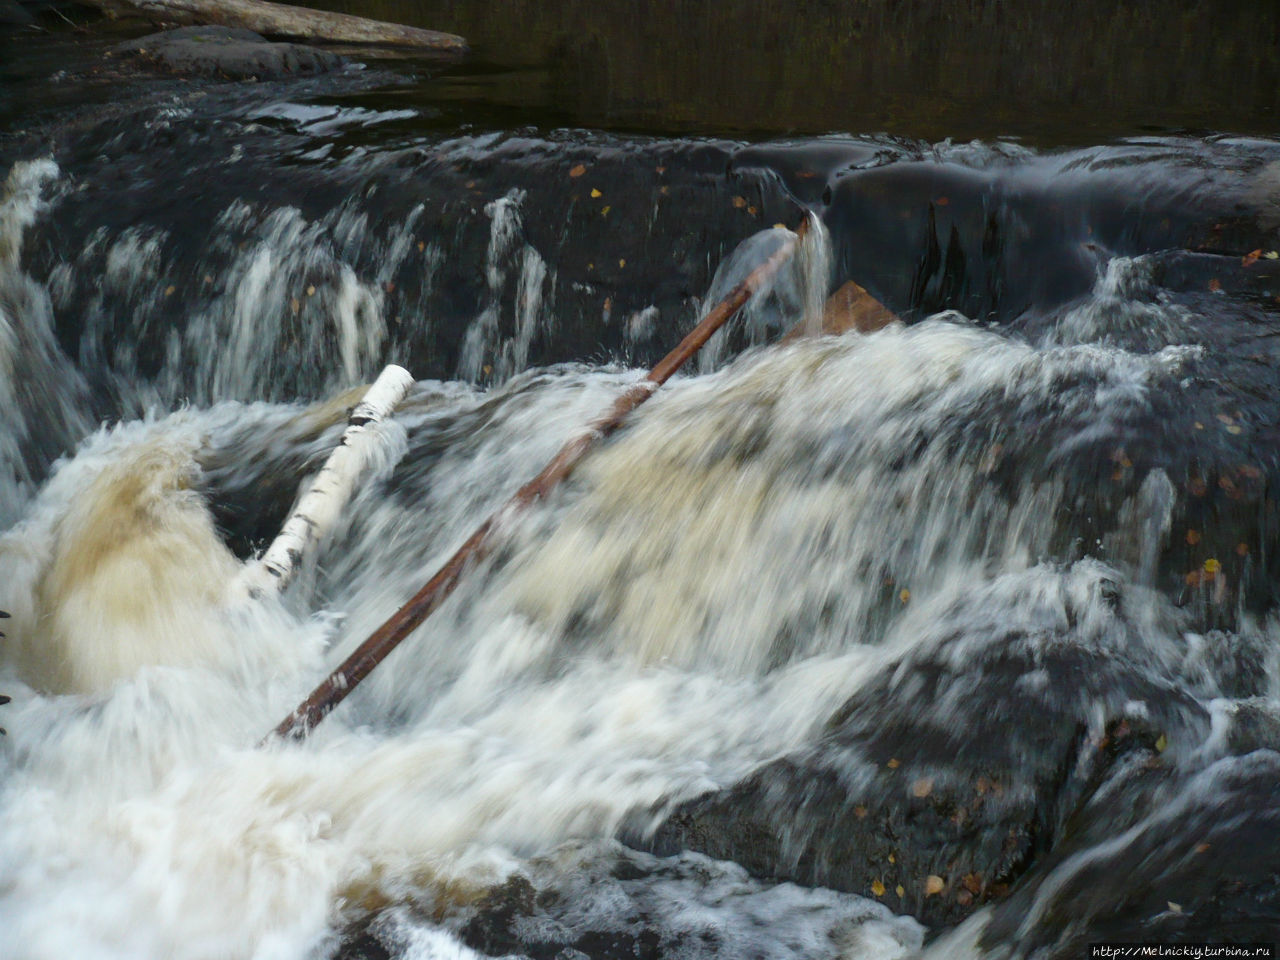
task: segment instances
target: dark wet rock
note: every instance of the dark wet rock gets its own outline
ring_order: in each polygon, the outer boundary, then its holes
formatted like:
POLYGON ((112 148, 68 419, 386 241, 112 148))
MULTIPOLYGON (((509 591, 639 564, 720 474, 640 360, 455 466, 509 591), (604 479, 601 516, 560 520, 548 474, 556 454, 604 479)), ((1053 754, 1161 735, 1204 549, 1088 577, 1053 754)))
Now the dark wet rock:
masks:
POLYGON ((522 956, 538 960, 616 960, 694 956, 710 960, 739 960, 743 957, 784 955, 809 960, 830 956, 832 942, 838 938, 857 943, 856 929, 867 923, 875 926, 877 942, 896 941, 904 947, 919 944, 918 926, 870 903, 826 890, 803 890, 787 884, 777 885, 751 880, 738 865, 713 861, 693 853, 661 859, 609 842, 570 844, 529 862, 527 875, 516 875, 491 890, 478 904, 468 908, 466 922, 444 921, 469 946, 491 956, 522 956))
POLYGON ((211 26, 207 27, 184 27, 165 31, 122 43, 112 49, 110 55, 182 75, 264 80, 319 74, 340 68, 346 61, 339 55, 302 44, 270 42, 260 35, 249 30, 211 26))
POLYGON ((27 26, 35 23, 35 17, 15 0, 0 0, 0 25, 15 26, 27 26))
POLYGON ((1036 862, 1057 846, 1077 808, 1136 757, 1163 768, 1162 748, 1200 742, 1208 719, 1195 701, 1159 676, 1161 654, 1149 647, 1126 617, 1114 582, 1079 568, 1045 595, 1025 623, 1004 625, 986 618, 978 595, 936 619, 964 625, 889 663, 837 712, 817 745, 768 764, 727 790, 684 804, 659 828, 651 843, 660 853, 689 848, 741 863, 753 873, 864 894, 932 925, 957 923, 983 902, 1001 899, 1036 862))
POLYGON ((1166 787, 1149 815, 1132 824, 1134 789, 1118 789, 1100 796, 1080 814, 1092 825, 1066 840, 1013 896, 996 907, 981 936, 992 957, 1064 960, 1085 955, 1089 944, 1105 941, 1177 943, 1274 943, 1280 924, 1280 808, 1275 801, 1280 774, 1280 755, 1269 749, 1218 761, 1174 790, 1166 787))
POLYGON ((340 947, 330 960, 391 960, 396 955, 376 929, 375 917, 368 917, 347 927, 340 936, 340 947))

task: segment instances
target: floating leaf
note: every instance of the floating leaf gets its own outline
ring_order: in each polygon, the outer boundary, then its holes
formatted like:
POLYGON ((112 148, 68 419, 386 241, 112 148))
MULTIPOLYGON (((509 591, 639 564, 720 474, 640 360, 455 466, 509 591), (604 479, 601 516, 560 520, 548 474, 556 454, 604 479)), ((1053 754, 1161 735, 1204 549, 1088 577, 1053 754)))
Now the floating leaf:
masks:
POLYGON ((592 188, 589 195, 593 198, 598 198, 602 196, 602 192, 597 188, 592 188))
POLYGON ((1269 251, 1264 254, 1264 258, 1272 260, 1280 259, 1280 252, 1275 251, 1269 251))
POLYGON ((905 604, 909 601, 911 595, 909 589, 903 588, 899 594, 899 598, 902 603, 905 604))
POLYGON ((584 164, 578 164, 570 169, 569 174, 570 178, 576 178, 585 174, 586 168, 584 164))
POLYGON ((1206 842, 1200 844, 1195 847, 1195 853, 1200 854, 1207 852, 1212 845, 1206 842))
POLYGON ((886 889, 883 883, 877 879, 871 883, 871 892, 877 897, 883 896, 886 889))
POLYGON ((1208 288, 1211 292, 1220 292, 1222 288, 1221 281, 1217 278, 1213 278, 1209 281, 1208 288))
POLYGON ((905 898, 905 888, 900 884, 895 887, 895 892, 899 898, 905 898))
POLYGON ((745 208, 748 204, 747 200, 741 196, 734 196, 731 202, 734 207, 740 209, 745 208))
POLYGON ((892 864, 896 863, 896 858, 895 854, 891 853, 888 856, 888 862, 892 864))
POLYGON ((314 285, 309 285, 306 289, 306 295, 309 297, 314 296, 316 289, 314 285))
POLYGON ((976 873, 971 873, 964 876, 961 881, 962 885, 973 895, 978 895, 981 891, 982 884, 980 875, 976 873))
POLYGON ((863 819, 867 816, 868 812, 867 808, 864 806, 858 805, 860 806, 855 806, 854 810, 855 816, 859 819, 863 819))
POLYGON ((1154 745, 1157 752, 1163 753, 1168 745, 1167 737, 1162 733, 1156 741, 1154 745))
POLYGON ((1210 558, 1204 561, 1203 567, 1206 573, 1215 574, 1221 570, 1221 563, 1215 558, 1210 558))
POLYGON ((926 797, 932 792, 933 782, 932 778, 922 778, 915 781, 912 786, 913 797, 920 798, 926 797))
POLYGON ((171 296, 176 290, 176 286, 170 285, 164 290, 164 296, 167 297, 171 296))
POLYGON ((618 260, 618 264, 619 268, 625 268, 627 262, 624 257, 618 260))
POLYGON ((1242 266, 1247 267, 1252 266, 1261 256, 1263 251, 1260 249, 1255 249, 1242 258, 1242 266))
POLYGON ((1236 551, 1239 556, 1244 557, 1250 553, 1248 543, 1242 542, 1237 544, 1236 551))
POLYGON ((934 875, 930 875, 926 878, 925 885, 925 895, 930 896, 938 894, 945 888, 945 882, 940 876, 934 875))
POLYGON ((1185 537, 1187 544, 1193 546, 1199 543, 1201 539, 1201 534, 1197 531, 1193 529, 1189 529, 1187 532, 1185 537))
POLYGON ((425 241, 419 241, 417 245, 418 252, 423 252, 425 249, 425 241))
POLYGON ((601 215, 604 216, 608 214, 611 209, 611 205, 605 205, 601 210, 601 215))
POLYGON ((290 302, 290 307, 291 313, 295 316, 299 315, 301 304, 297 297, 293 297, 290 302))
POLYGON ((900 765, 900 761, 896 758, 890 758, 886 764, 889 769, 897 769, 900 765))
POLYGON ((1167 901, 1168 908, 1171 912, 1181 914, 1183 909, 1181 905, 1172 901, 1167 901))

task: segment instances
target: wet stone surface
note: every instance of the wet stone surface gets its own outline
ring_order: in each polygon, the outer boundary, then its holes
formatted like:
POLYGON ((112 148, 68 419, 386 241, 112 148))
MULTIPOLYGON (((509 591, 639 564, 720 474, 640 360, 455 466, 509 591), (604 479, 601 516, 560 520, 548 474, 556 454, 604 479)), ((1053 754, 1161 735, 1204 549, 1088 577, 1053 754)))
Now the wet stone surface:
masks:
POLYGON ((1091 941, 1181 943, 1208 942, 1234 944, 1271 942, 1280 926, 1280 875, 1273 855, 1280 814, 1275 805, 1275 784, 1280 773, 1280 756, 1273 747, 1226 758, 1178 784, 1158 783, 1149 768, 1131 771, 1124 786, 1101 791, 1076 816, 1082 825, 1004 902, 996 907, 981 937, 996 957, 1041 957, 1063 960, 1080 956, 1091 941), (1144 798, 1152 814, 1133 826, 1137 798, 1144 798), (1124 827, 1133 827, 1123 843, 1105 842, 1124 827))
MULTIPOLYGON (((816 745, 766 765, 727 790, 682 805, 663 823, 650 842, 660 853, 688 848, 744 864, 756 874, 861 893, 937 927, 955 924, 987 901, 999 901, 1074 829, 1091 796, 1116 789, 1113 779, 1135 763, 1163 767, 1161 752, 1170 743, 1196 744, 1208 728, 1207 714, 1171 675, 1161 683, 1142 654, 1141 627, 1125 620, 1123 599, 1106 575, 1081 566, 1065 576, 1034 624, 973 626, 935 638, 902 660, 891 660, 839 710, 816 745)), ((976 596, 939 619, 974 622, 975 608, 992 598, 976 596)), ((1126 803, 1136 803, 1140 792, 1125 789, 1126 803)))
POLYGON ((268 41, 260 35, 249 30, 212 26, 196 26, 172 29, 119 44, 110 50, 110 56, 116 60, 184 75, 244 80, 265 80, 319 74, 342 68, 347 61, 337 54, 301 44, 268 41))

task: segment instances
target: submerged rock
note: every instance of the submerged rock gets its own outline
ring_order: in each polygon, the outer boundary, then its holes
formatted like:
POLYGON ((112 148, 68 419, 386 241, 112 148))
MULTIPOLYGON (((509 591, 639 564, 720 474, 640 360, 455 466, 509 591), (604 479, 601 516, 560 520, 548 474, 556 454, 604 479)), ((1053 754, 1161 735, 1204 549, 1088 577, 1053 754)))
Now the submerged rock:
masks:
POLYGON ((264 80, 325 73, 342 67, 347 61, 337 54, 300 44, 267 41, 262 35, 244 29, 212 26, 174 28, 114 46, 109 55, 118 58, 129 58, 140 64, 185 75, 264 80))
POLYGON ((27 26, 35 23, 35 17, 15 0, 0 0, 0 25, 27 26))
POLYGON ((1280 752, 1266 748, 1217 762, 1168 793, 1149 816, 1132 825, 1135 791, 1132 787, 1102 792, 1081 813, 1082 828, 1061 845, 1017 892, 995 909, 980 938, 989 956, 1001 958, 1032 957, 1064 960, 1085 955, 1088 944, 1103 941, 1250 943, 1273 942, 1280 925, 1280 868, 1276 867, 1280 814, 1275 804, 1275 786, 1280 776, 1280 752), (1117 827, 1130 827, 1121 836, 1117 827))
POLYGON ((570 842, 526 862, 521 869, 471 903, 449 906, 439 902, 396 905, 345 932, 335 960, 380 960, 421 957, 428 942, 442 949, 428 955, 524 957, 532 960, 658 960, 669 957, 696 957, 702 960, 738 960, 745 957, 823 960, 834 955, 898 958, 917 955, 923 932, 916 923, 874 903, 828 890, 806 890, 790 884, 771 884, 751 879, 741 867, 693 854, 661 859, 606 841, 570 842))
POLYGON ((859 893, 932 925, 955 924, 985 901, 998 900, 1042 857, 1058 845, 1076 809, 1120 771, 1135 763, 1163 769, 1166 746, 1198 742, 1209 725, 1193 697, 1163 679, 1176 657, 1146 641, 1127 613, 1118 587, 1098 564, 1081 564, 1060 578, 1021 584, 1034 597, 1014 623, 997 622, 1013 608, 997 601, 1000 582, 932 618, 945 632, 890 660, 833 716, 817 744, 772 762, 725 790, 681 805, 659 828, 651 843, 659 853, 688 848, 741 863, 753 873, 859 893))

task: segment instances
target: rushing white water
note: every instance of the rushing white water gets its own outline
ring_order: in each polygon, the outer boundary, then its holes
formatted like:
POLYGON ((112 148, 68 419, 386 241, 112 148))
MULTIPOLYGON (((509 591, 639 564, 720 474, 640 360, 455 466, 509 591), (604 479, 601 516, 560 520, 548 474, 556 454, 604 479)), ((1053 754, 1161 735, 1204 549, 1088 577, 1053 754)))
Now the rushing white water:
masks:
MULTIPOLYGON (((642 830, 674 803, 736 780, 762 763, 804 744, 874 671, 919 642, 974 582, 996 582, 982 624, 1029 589, 1049 595, 1067 580, 1051 562, 1064 495, 1060 480, 1023 478, 1009 491, 986 482, 1013 437, 965 429, 991 403, 1033 406, 1081 427, 1059 439, 1061 456, 1145 403, 1150 384, 1175 372, 1194 351, 1175 347, 1144 355, 1092 344, 1031 346, 948 319, 759 351, 715 372, 673 381, 553 499, 502 529, 505 544, 305 745, 254 746, 327 670, 412 593, 484 517, 635 378, 636 371, 575 367, 520 373, 487 392, 456 384, 421 383, 386 432, 386 462, 358 495, 320 562, 279 604, 226 604, 239 563, 218 537, 207 504, 238 495, 200 467, 238 456, 237 490, 248 488, 285 452, 300 460, 338 436, 341 404, 309 408, 274 402, 281 326, 262 323, 326 245, 295 210, 275 212, 226 278, 225 312, 206 312, 187 335, 228 344, 195 363, 198 404, 90 433, 39 490, 7 493, 20 520, 0 541, 0 605, 12 613, 0 682, 10 695, 0 772, 0 919, 9 958, 300 958, 326 955, 343 925, 393 903, 376 923, 410 958, 472 957, 457 935, 485 891, 515 876, 573 905, 528 937, 625 930, 645 916, 675 956, 896 958, 919 950, 923 928, 872 899, 749 879, 741 868, 688 854, 666 861, 622 850, 610 840, 625 824, 642 830), (635 867, 633 879, 610 871, 620 857, 635 867)), ((314 335, 340 348, 320 384, 352 384, 384 342, 378 296, 331 261, 334 326, 314 335)), ((515 341, 499 344, 492 316, 476 318, 462 356, 466 372, 520 372, 540 313, 546 265, 522 257, 515 341)), ((514 245, 517 197, 494 202, 489 282, 496 311, 514 245)), ((1153 480, 1133 540, 1114 549, 1137 582, 1168 523, 1145 523, 1163 501, 1153 480)), ((162 283, 147 272, 158 237, 118 237, 111 283, 162 283)), ((7 463, 29 425, 13 420, 0 438, 7 463)), ((1183 654, 1152 639, 1160 670, 1183 654)), ((168 372, 177 377, 191 351, 179 344, 168 372)), ((0 368, 4 391, 16 381, 13 365, 0 368)), ((249 495, 236 509, 268 509, 249 495)))

